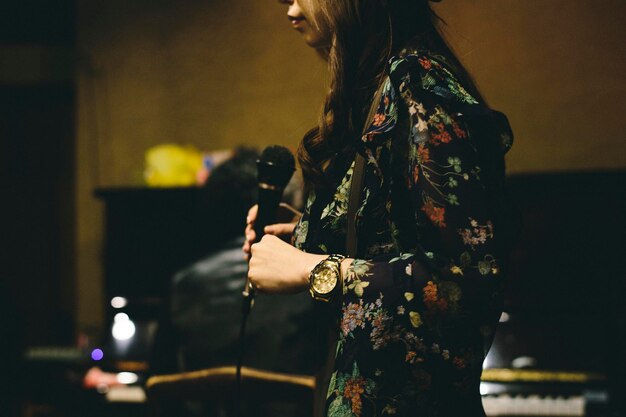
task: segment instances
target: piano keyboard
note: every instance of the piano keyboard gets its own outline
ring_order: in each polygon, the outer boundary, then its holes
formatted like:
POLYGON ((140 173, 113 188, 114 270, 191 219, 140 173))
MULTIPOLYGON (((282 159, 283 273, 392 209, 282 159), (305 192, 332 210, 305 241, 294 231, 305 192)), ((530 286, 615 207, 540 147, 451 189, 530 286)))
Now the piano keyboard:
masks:
POLYGON ((546 397, 537 395, 523 396, 511 396, 504 394, 505 395, 487 396, 483 396, 482 400, 486 415, 490 417, 493 416, 585 416, 585 400, 583 396, 558 397, 546 397))
POLYGON ((480 389, 484 409, 487 416, 570 416, 593 417, 604 416, 609 399, 603 375, 583 372, 531 370, 527 369, 503 369, 491 368, 483 371, 480 389))

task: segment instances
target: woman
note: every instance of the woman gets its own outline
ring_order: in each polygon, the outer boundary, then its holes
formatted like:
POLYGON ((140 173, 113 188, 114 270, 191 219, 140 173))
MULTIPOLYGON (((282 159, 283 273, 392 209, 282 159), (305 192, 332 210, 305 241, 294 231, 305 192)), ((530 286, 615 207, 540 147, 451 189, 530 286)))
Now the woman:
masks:
POLYGON ((250 258, 249 280, 258 291, 290 293, 309 290, 317 301, 337 300, 338 341, 324 411, 327 416, 484 416, 479 389, 481 366, 501 312, 501 290, 510 240, 508 215, 503 202, 504 156, 513 138, 504 115, 489 111, 473 82, 438 32, 438 21, 427 0, 279 0, 288 6, 288 18, 310 46, 317 48, 328 61, 332 81, 318 126, 305 136, 297 154, 310 193, 304 214, 293 217, 294 222, 268 226, 265 237, 253 246, 255 209, 250 210, 244 250, 250 258), (350 185, 357 152, 367 159, 357 216, 358 251, 356 259, 346 258, 346 217, 350 185), (373 97, 377 97, 374 118, 367 120, 373 97), (334 265, 340 268, 338 284, 333 283, 334 265))

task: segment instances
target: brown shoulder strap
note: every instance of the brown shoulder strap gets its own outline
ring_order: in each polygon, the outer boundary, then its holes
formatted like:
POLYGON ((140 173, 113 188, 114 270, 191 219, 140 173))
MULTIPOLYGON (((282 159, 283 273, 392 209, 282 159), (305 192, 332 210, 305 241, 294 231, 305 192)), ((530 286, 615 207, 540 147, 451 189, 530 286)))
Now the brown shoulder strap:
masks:
MULTIPOLYGON (((346 244, 346 255, 351 258, 355 258, 357 254, 356 215, 361 200, 363 179, 365 170, 366 160, 361 154, 357 152, 355 159, 349 194, 347 217, 346 244)), ((322 371, 318 376, 315 393, 315 402, 314 415, 317 417, 325 416, 325 403, 327 390, 334 367, 335 356, 338 332, 333 327, 330 332, 329 340, 330 346, 328 359, 322 371)), ((376 93, 373 99, 371 107, 363 129, 363 135, 366 131, 377 110, 382 95, 383 85, 381 84, 376 93)))
POLYGON ((355 258, 357 253, 356 216, 356 214, 360 201, 364 172, 366 163, 365 159, 358 151, 356 154, 350 190, 348 205, 347 220, 346 243, 347 256, 351 258, 355 258))
MULTIPOLYGON (((356 152, 355 160, 351 182, 348 205, 347 217, 346 246, 347 256, 351 258, 355 258, 357 254, 358 244, 356 229, 356 217, 360 202, 362 193, 363 179, 365 170, 366 162, 365 158, 358 152, 356 152)), ((371 121, 374 117, 378 108, 385 83, 381 83, 374 96, 368 116, 365 121, 362 135, 365 135, 371 121)))

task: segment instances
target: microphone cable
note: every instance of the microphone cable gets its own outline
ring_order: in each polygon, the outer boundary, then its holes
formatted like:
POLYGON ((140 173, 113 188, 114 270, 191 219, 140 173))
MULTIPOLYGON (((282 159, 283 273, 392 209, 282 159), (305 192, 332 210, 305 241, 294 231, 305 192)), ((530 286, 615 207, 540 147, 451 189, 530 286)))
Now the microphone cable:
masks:
MULTIPOLYGON (((281 200, 284 189, 295 171, 295 159, 293 155, 287 148, 277 145, 266 147, 257 162, 258 174, 259 194, 257 216, 254 226, 257 243, 261 239, 265 225, 275 223, 277 210, 281 200)), ((242 309, 242 317, 239 336, 239 349, 237 357, 236 369, 235 406, 239 417, 243 417, 242 408, 242 367, 245 350, 245 333, 247 324, 254 302, 255 290, 247 278, 243 292, 242 309)))
POLYGON ((243 359, 245 352, 245 332, 247 324, 254 301, 254 291, 246 278, 246 286, 242 293, 243 297, 242 302, 242 316, 239 335, 239 346, 236 365, 236 373, 235 406, 239 417, 243 417, 242 406, 242 380, 241 371, 243 363, 243 359))

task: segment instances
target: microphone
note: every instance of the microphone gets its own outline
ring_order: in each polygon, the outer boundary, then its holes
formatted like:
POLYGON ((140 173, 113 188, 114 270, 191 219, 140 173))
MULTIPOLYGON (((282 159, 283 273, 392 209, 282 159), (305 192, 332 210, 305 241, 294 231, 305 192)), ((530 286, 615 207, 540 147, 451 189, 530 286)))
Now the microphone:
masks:
MULTIPOLYGON (((276 223, 278 209, 284 190, 295 170, 295 159, 291 152, 285 147, 274 145, 266 148, 257 161, 258 174, 258 208, 254 228, 256 236, 255 242, 259 242, 264 234, 265 226, 276 223)), ((247 278, 243 292, 242 315, 240 331, 240 343, 236 369, 237 404, 241 404, 241 370, 245 348, 244 347, 244 340, 246 325, 254 299, 254 290, 247 278)))
POLYGON ((277 211, 285 188, 293 175, 295 168, 295 161, 293 155, 287 148, 276 145, 265 148, 257 162, 258 174, 258 211, 254 226, 256 237, 256 242, 260 240, 264 234, 264 230, 265 226, 276 223, 277 217, 277 211))
MULTIPOLYGON (((293 155, 287 148, 277 145, 273 145, 265 148, 257 162, 258 174, 258 207, 257 216, 254 225, 254 230, 256 235, 255 242, 260 241, 264 234, 264 230, 265 226, 276 223, 277 219, 277 212, 285 188, 293 175, 295 168, 295 160, 293 155)), ((246 282, 246 287, 243 292, 244 297, 250 305, 254 296, 254 292, 249 282, 246 282)))

